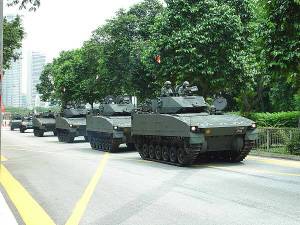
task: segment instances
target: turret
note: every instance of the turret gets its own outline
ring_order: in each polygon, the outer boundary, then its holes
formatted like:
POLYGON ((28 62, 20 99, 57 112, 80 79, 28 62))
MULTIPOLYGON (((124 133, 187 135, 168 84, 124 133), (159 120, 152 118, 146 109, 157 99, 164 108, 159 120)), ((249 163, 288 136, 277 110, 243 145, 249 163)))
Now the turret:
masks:
POLYGON ((115 100, 113 96, 107 96, 104 101, 104 104, 101 104, 99 108, 100 112, 101 115, 108 116, 122 116, 131 115, 131 113, 134 109, 135 108, 133 104, 132 103, 131 98, 128 96, 118 96, 115 100))
POLYGON ((69 118, 84 117, 86 117, 87 111, 85 108, 67 108, 63 110, 63 116, 69 118))

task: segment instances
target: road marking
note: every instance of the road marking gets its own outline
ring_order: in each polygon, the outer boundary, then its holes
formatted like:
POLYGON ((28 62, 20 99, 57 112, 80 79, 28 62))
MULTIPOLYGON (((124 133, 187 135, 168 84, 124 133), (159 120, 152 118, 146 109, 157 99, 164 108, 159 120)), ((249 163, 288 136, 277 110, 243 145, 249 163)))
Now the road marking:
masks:
POLYGON ((7 161, 7 158, 2 155, 1 156, 1 161, 7 161))
POLYGON ((300 174, 294 173, 286 173, 273 171, 258 169, 254 169, 246 170, 246 168, 242 168, 241 170, 233 170, 235 169, 219 166, 208 166, 208 168, 219 169, 220 169, 233 172, 250 172, 248 173, 254 172, 270 174, 286 176, 291 176, 300 177, 300 174))
POLYGON ((101 160, 96 172, 89 183, 79 201, 77 202, 75 207, 71 215, 66 223, 66 225, 78 225, 86 209, 92 195, 93 194, 97 184, 102 176, 107 161, 109 157, 109 153, 105 153, 102 159, 101 160))
POLYGON ((1 166, 1 172, 0 183, 1 183, 12 202, 15 206, 24 222, 27 225, 40 225, 41 223, 44 225, 55 225, 54 221, 52 220, 44 210, 33 198, 26 190, 9 172, 4 166, 1 166))
POLYGON ((269 164, 283 166, 283 167, 300 168, 300 161, 296 161, 280 159, 275 159, 259 157, 252 156, 248 156, 249 159, 251 160, 258 161, 269 164))

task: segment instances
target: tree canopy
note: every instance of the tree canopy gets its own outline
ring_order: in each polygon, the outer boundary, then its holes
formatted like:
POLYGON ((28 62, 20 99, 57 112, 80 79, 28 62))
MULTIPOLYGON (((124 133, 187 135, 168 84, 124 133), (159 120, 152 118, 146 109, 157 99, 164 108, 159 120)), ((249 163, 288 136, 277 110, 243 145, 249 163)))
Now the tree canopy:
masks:
POLYGON ((299 108, 300 38, 299 25, 300 17, 300 2, 296 0, 276 0, 272 1, 262 0, 207 0, 203 1, 187 0, 165 0, 165 6, 158 0, 146 0, 134 5, 127 10, 120 9, 115 16, 93 32, 91 39, 86 41, 80 49, 64 52, 49 65, 45 69, 38 88, 44 100, 55 99, 61 102, 78 100, 93 103, 108 95, 128 94, 135 95, 141 100, 157 96, 163 82, 170 79, 175 86, 186 80, 199 87, 199 93, 205 97, 212 97, 220 92, 228 98, 230 110, 253 111, 272 111, 293 110, 299 108), (53 87, 48 84, 51 80, 53 87))

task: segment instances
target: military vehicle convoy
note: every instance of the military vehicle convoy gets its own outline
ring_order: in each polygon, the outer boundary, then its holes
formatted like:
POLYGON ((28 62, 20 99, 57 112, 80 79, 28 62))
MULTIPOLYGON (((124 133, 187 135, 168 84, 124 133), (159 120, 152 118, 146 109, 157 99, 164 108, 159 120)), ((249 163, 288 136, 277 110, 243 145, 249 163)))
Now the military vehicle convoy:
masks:
POLYGON ((22 121, 22 119, 21 115, 15 114, 13 115, 12 116, 12 117, 9 123, 10 129, 12 131, 15 129, 19 129, 22 121))
POLYGON ((59 142, 73 143, 75 138, 75 137, 84 136, 86 141, 87 141, 86 130, 86 119, 87 111, 88 110, 83 107, 68 107, 63 110, 63 112, 56 117, 56 131, 58 138, 59 142))
POLYGON ((87 133, 90 144, 92 148, 98 150, 102 151, 115 152, 119 150, 119 144, 126 143, 128 149, 134 149, 134 145, 131 138, 131 113, 135 108, 129 96, 118 96, 115 100, 112 95, 105 98, 104 103, 100 105, 98 112, 92 114, 87 116, 87 133))
POLYGON ((24 116, 22 119, 20 126, 20 133, 24 133, 27 129, 33 129, 32 116, 30 115, 28 116, 24 116))
POLYGON ((32 121, 33 125, 34 132, 34 136, 39 137, 43 137, 44 133, 47 132, 53 132, 54 136, 56 136, 55 118, 55 114, 51 112, 47 112, 37 115, 34 116, 32 121))
POLYGON ((132 115, 132 125, 131 134, 136 148, 143 159, 161 162, 181 166, 192 165, 197 159, 202 157, 232 162, 240 162, 247 156, 251 149, 257 136, 255 122, 243 117, 234 115, 224 115, 222 111, 226 105, 226 100, 222 98, 217 98, 212 108, 207 104, 202 96, 193 96, 193 92, 198 90, 197 87, 186 87, 186 91, 181 89, 181 94, 175 93, 171 93, 167 96, 157 98, 152 100, 147 110, 141 109, 132 115))

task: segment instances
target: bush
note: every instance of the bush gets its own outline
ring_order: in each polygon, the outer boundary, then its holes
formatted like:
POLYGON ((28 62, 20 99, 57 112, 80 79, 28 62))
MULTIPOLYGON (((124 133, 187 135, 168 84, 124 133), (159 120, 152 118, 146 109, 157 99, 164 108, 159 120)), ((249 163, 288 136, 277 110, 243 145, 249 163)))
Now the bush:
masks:
POLYGON ((296 127, 298 126, 298 122, 300 118, 300 111, 295 111, 291 112, 286 112, 266 113, 253 113, 246 117, 256 122, 258 126, 263 127, 296 127))

